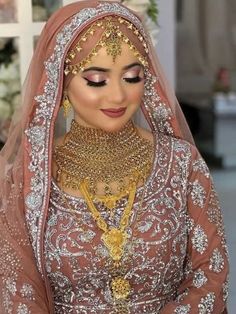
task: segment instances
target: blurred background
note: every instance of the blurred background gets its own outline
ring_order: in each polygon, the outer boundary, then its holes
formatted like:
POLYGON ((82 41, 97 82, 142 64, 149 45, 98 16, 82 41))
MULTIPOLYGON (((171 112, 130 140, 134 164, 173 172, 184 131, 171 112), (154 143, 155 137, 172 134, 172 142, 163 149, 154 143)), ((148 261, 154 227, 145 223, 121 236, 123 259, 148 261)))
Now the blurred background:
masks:
MULTIPOLYGON (((236 310, 236 232, 234 232, 236 217, 235 197, 236 193, 236 0, 120 0, 131 8, 139 12, 145 19, 167 77, 171 85, 175 88, 177 96, 199 149, 209 166, 220 198, 225 222, 230 255, 231 269, 230 279, 229 314, 234 314, 236 310)), ((47 19, 57 8, 75 1, 65 0, 0 0, 0 148, 4 144, 13 112, 20 102, 20 91, 39 35, 47 19)))

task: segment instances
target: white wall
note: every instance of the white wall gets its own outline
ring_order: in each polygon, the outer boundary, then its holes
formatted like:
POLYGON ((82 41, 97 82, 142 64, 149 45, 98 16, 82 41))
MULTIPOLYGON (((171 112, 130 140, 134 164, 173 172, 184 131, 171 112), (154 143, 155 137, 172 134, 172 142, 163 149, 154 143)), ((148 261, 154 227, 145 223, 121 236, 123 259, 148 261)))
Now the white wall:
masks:
POLYGON ((159 9, 159 19, 160 31, 158 36, 158 40, 157 49, 160 60, 170 84, 175 88, 175 74, 176 56, 175 33, 175 0, 157 0, 159 9))

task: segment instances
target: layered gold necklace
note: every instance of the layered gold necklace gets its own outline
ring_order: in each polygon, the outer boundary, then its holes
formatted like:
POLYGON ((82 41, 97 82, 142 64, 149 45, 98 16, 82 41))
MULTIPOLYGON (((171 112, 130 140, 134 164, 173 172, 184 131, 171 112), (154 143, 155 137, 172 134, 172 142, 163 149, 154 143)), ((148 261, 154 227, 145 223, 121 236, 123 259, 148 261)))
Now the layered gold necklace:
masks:
MULTIPOLYGON (((110 257, 114 264, 115 269, 120 266, 120 262, 124 253, 124 249, 128 236, 126 230, 128 226, 138 183, 146 180, 147 176, 151 171, 153 151, 153 146, 151 142, 141 137, 134 125, 131 121, 127 123, 123 129, 117 132, 109 133, 102 130, 89 128, 81 126, 73 119, 70 131, 67 135, 65 141, 62 145, 56 147, 54 157, 58 168, 57 175, 57 180, 62 188, 65 187, 80 191, 84 198, 96 224, 103 232, 101 239, 108 250, 110 257), (95 205, 97 201, 101 202, 107 209, 114 209, 118 201, 126 196, 129 198, 125 207, 118 227, 109 227, 108 225, 95 205)), ((117 300, 127 299, 130 293, 131 289, 129 281, 123 277, 119 276, 115 276, 112 280, 111 287, 114 299, 117 300)))
MULTIPOLYGON (((139 174, 140 180, 145 180, 151 168, 152 163, 153 147, 152 143, 140 136, 140 135, 131 120, 119 131, 110 133, 99 129, 84 127, 80 125, 73 119, 70 131, 67 136, 64 144, 56 147, 55 152, 55 160, 58 167, 57 175, 57 179, 64 187, 79 191, 81 182, 87 182, 87 186, 90 192, 94 197, 100 195, 103 202, 106 201, 108 196, 114 196, 110 199, 116 200, 115 194, 119 199, 126 192, 133 180, 139 174), (103 194, 106 198, 102 198, 103 194)), ((115 202, 107 203, 108 207, 113 207, 115 202)))

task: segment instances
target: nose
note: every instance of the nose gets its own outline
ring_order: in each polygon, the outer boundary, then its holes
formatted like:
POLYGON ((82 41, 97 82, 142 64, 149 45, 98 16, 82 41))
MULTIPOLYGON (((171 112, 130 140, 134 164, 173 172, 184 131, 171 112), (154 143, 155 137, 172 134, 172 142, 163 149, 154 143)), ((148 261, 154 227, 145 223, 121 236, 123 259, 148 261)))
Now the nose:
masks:
POLYGON ((110 104, 118 105, 123 104, 126 98, 126 93, 125 88, 122 83, 122 81, 115 80, 110 82, 110 88, 108 92, 108 100, 110 104))

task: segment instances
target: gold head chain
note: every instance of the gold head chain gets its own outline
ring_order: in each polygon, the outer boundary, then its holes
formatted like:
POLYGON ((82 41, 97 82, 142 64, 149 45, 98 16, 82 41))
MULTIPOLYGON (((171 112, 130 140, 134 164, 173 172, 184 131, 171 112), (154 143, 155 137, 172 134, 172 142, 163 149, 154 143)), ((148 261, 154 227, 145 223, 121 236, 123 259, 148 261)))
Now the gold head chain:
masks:
POLYGON ((125 34, 121 32, 119 25, 113 22, 115 21, 120 24, 125 25, 128 29, 132 31, 134 35, 138 38, 142 45, 146 54, 148 55, 148 46, 143 36, 139 31, 133 24, 126 20, 122 18, 115 19, 111 17, 105 17, 104 19, 94 22, 89 28, 82 36, 76 45, 75 48, 69 51, 65 61, 65 68, 64 72, 66 76, 70 73, 76 75, 79 71, 83 71, 86 65, 89 64, 94 56, 97 56, 98 52, 101 48, 105 47, 108 55, 112 56, 114 62, 119 54, 121 56, 122 48, 122 42, 128 45, 131 51, 133 51, 135 57, 140 61, 143 66, 147 66, 148 64, 147 58, 141 54, 135 46, 125 34), (100 39, 93 49, 91 51, 83 60, 76 64, 71 64, 75 58, 83 49, 83 43, 87 42, 96 32, 97 28, 101 28, 104 30, 100 39))

